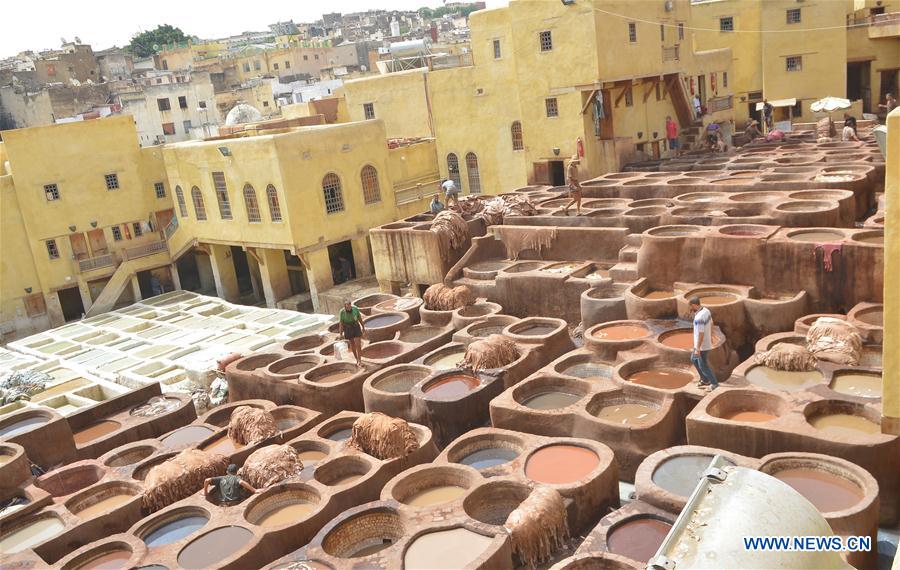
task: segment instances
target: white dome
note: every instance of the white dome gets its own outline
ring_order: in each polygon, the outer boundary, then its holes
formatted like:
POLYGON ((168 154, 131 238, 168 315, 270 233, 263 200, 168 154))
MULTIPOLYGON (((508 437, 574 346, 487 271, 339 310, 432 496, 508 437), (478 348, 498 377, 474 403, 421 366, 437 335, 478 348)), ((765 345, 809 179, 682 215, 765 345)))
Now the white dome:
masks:
POLYGON ((260 121, 263 119, 262 114, 255 108, 247 104, 241 103, 236 105, 226 114, 225 125, 234 125, 260 121))

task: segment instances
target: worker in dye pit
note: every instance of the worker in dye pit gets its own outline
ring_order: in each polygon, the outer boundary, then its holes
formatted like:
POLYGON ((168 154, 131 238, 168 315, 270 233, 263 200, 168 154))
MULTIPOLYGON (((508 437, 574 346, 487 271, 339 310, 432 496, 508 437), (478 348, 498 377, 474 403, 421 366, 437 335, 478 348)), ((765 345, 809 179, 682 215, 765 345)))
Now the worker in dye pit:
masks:
POLYGON ((458 204, 458 199, 459 191, 454 181, 450 179, 446 179, 441 186, 444 192, 447 206, 448 208, 458 204))
POLYGON ((856 129, 856 118, 851 116, 846 119, 842 130, 842 134, 841 141, 854 141, 859 142, 859 140, 856 129))
POLYGON ((693 348, 691 354, 691 361, 697 370, 700 376, 699 386, 710 391, 718 389, 718 380, 708 364, 708 354, 712 347, 712 335, 713 321, 711 313, 708 308, 702 307, 699 297, 694 296, 689 299, 690 312, 693 316, 693 348))
POLYGON ((361 358, 361 342, 362 338, 365 334, 365 327, 360 310, 348 300, 344 300, 344 306, 339 313, 339 333, 348 341, 351 350, 355 358, 358 367, 362 365, 361 358))
POLYGON ((578 171, 578 167, 580 160, 577 155, 573 155, 569 162, 566 173, 567 190, 570 200, 568 204, 561 209, 564 215, 568 216, 568 209, 575 203, 577 210, 576 215, 581 215, 582 189, 579 180, 578 171))
POLYGON ((444 204, 439 200, 439 195, 435 194, 432 199, 430 205, 430 209, 431 213, 435 216, 445 209, 444 204))
POLYGON ((233 504, 241 500, 241 490, 242 488, 250 494, 254 494, 258 491, 248 483, 244 481, 237 474, 237 466, 234 464, 229 464, 226 471, 226 475, 217 477, 207 478, 204 482, 204 490, 205 494, 209 494, 211 484, 218 488, 220 503, 223 505, 233 504))

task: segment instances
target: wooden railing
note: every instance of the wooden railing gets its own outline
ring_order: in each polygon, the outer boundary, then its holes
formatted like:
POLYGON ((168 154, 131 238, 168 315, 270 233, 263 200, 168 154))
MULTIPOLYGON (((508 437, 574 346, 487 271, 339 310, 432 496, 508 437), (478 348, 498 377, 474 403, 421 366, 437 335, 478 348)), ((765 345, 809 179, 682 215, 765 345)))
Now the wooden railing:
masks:
POLYGON ((731 95, 718 97, 708 99, 707 104, 708 112, 713 113, 719 111, 727 110, 732 108, 733 104, 731 95))
POLYGON ((167 251, 167 243, 161 240, 130 248, 127 248, 123 250, 124 259, 131 260, 152 255, 156 253, 167 251))
POLYGON ((679 61, 679 47, 680 46, 676 45, 671 47, 662 47, 662 62, 675 61, 679 61))
POLYGON ((441 179, 428 176, 426 180, 420 179, 412 185, 401 188, 394 187, 395 197, 395 201, 397 205, 407 204, 440 193, 440 189, 441 179))
POLYGON ((78 266, 79 272, 83 273, 97 269, 116 265, 116 257, 112 254, 106 254, 81 260, 78 261, 78 266))

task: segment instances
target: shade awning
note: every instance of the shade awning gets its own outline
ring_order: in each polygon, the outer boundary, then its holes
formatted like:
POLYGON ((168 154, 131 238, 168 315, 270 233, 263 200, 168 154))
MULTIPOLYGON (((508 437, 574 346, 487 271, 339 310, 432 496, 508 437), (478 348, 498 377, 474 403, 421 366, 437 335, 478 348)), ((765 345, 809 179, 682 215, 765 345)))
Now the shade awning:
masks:
MULTIPOLYGON (((796 98, 792 98, 788 99, 772 100, 768 102, 774 107, 791 107, 795 106, 797 102, 796 98)), ((764 102, 757 102, 756 105, 755 110, 759 111, 763 110, 764 102)))

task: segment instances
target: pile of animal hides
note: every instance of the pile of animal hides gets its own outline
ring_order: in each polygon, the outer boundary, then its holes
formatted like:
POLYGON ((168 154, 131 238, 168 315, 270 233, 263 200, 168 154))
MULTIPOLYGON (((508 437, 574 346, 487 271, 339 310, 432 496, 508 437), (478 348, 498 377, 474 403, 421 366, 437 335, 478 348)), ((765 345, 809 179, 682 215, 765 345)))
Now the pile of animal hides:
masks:
POLYGON ((436 283, 427 288, 423 296, 425 309, 439 311, 448 311, 467 306, 472 303, 472 297, 470 289, 466 286, 448 287, 442 283, 436 283))
POLYGON ((529 495, 508 517, 504 525, 510 536, 513 551, 525 567, 534 568, 551 558, 555 551, 562 547, 569 537, 566 511, 562 496, 554 489, 544 486, 536 486, 529 495))
POLYGON ((303 468, 302 462, 296 449, 289 445, 269 445, 253 452, 246 460, 239 472, 240 476, 254 487, 258 489, 267 487, 285 480, 299 476, 303 468))
POLYGON ((201 489, 205 479, 220 475, 225 472, 227 460, 224 456, 195 449, 186 449, 171 459, 151 468, 144 481, 144 490, 141 503, 146 511, 154 512, 189 496, 201 489))
POLYGON ((431 231, 438 235, 440 242, 441 255, 444 259, 448 259, 453 251, 464 245, 469 237, 468 225, 459 213, 449 210, 444 210, 437 215, 432 223, 431 231))
POLYGON ((379 412, 365 413, 354 422, 349 445, 369 455, 383 460, 407 456, 418 449, 418 440, 415 433, 405 420, 398 418, 393 418, 379 412))
POLYGON ((472 342, 466 349, 463 364, 474 371, 499 368, 515 361, 520 355, 516 344, 510 339, 499 334, 492 334, 484 339, 472 342))
POLYGON ((484 208, 474 217, 479 217, 483 219, 486 225, 497 225, 502 224, 506 216, 534 216, 538 211, 528 196, 517 194, 504 194, 495 197, 484 202, 484 208))
POLYGON ((232 441, 238 444, 245 445, 256 443, 262 441, 279 433, 274 417, 268 411, 248 406, 239 406, 232 412, 228 429, 228 435, 232 441))
POLYGON ((805 347, 785 342, 774 345, 770 350, 758 354, 754 357, 757 363, 776 370, 785 371, 810 371, 815 369, 817 360, 805 347))
POLYGON ((503 241, 508 259, 517 260, 523 251, 533 250, 540 256, 542 250, 551 246, 557 235, 557 227, 512 226, 506 225, 504 226, 496 226, 493 231, 503 241))
POLYGON ((817 359, 841 365, 849 365, 858 366, 862 351, 862 338, 854 326, 843 320, 832 317, 820 317, 812 325, 807 333, 807 349, 817 359))

